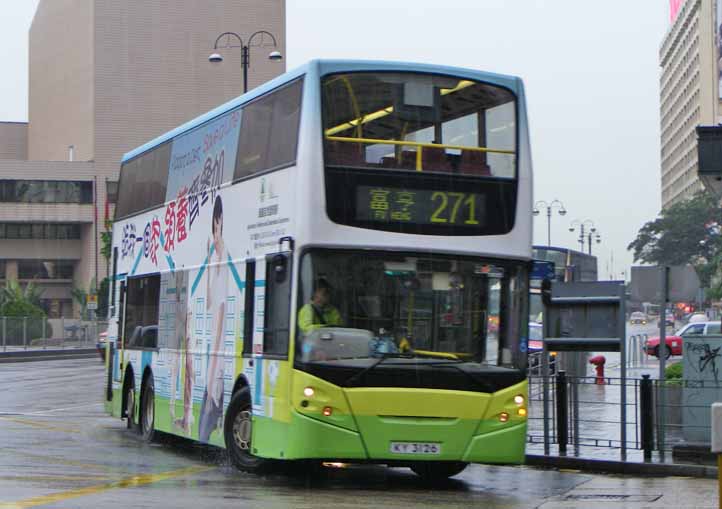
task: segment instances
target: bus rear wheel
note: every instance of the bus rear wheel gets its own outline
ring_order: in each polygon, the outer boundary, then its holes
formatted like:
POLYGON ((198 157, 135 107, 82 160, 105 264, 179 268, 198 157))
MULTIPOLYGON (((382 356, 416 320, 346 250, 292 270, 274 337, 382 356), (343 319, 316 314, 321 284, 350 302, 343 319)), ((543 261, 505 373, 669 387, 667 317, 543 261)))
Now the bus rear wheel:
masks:
POLYGON ((140 430, 143 441, 151 442, 155 439, 154 418, 154 385, 153 376, 149 374, 144 385, 141 397, 140 416, 140 430))
POLYGON ((224 439, 230 462, 240 470, 250 472, 260 472, 266 470, 270 465, 270 460, 254 456, 252 452, 252 408, 249 388, 245 387, 234 393, 227 409, 224 424, 224 439))
MULTIPOLYGON (((126 381, 124 390, 125 394, 125 407, 126 425, 128 429, 133 430, 137 429, 136 425, 134 421, 135 417, 135 392, 134 385, 132 381, 126 381)), ((126 378, 129 376, 126 374, 126 378)))
POLYGON ((411 470, 420 477, 430 481, 438 481, 447 479, 460 473, 467 467, 468 463, 464 462, 418 462, 410 465, 411 470))

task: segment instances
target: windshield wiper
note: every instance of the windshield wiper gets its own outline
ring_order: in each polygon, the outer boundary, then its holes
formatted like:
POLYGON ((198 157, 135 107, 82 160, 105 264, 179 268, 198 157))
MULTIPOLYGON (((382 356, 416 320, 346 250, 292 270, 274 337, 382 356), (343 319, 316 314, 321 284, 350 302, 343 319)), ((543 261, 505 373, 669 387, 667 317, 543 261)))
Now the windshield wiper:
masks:
POLYGON ((347 385, 350 385, 365 374, 375 368, 383 362, 388 359, 393 358, 401 358, 410 359, 414 356, 406 353, 390 352, 385 353, 381 353, 379 358, 367 367, 351 376, 346 382, 347 385))

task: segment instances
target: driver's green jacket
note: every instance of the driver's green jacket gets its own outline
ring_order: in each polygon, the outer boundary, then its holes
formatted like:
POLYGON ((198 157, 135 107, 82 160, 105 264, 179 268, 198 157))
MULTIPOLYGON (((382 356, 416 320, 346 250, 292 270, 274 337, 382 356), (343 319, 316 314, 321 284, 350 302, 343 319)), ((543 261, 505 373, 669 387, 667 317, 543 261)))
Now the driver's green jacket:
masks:
POLYGON ((309 302, 302 307, 298 314, 298 325, 302 332, 306 334, 316 329, 327 326, 340 326, 343 324, 341 316, 339 312, 334 306, 328 305, 321 309, 317 308, 314 311, 314 305, 309 302))

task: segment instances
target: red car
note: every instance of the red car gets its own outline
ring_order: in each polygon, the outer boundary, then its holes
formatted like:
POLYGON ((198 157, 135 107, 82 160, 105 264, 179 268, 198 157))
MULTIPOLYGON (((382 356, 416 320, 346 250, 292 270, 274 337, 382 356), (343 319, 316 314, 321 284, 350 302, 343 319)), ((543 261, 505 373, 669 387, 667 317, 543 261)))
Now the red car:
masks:
MULTIPOLYGON (((687 336, 696 335, 720 334, 720 322, 709 322, 689 323, 683 327, 673 335, 666 336, 666 353, 665 358, 669 358, 672 355, 682 355, 683 338, 687 336)), ((654 337, 647 340, 642 348, 648 355, 652 355, 659 358, 659 337, 654 337)))

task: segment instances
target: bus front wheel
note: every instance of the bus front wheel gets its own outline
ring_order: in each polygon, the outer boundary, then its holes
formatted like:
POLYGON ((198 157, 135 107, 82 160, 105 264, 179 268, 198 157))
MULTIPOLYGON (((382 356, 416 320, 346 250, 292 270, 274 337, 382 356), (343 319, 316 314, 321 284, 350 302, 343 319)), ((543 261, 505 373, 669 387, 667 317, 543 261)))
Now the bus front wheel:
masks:
POLYGON ((413 472, 426 480, 435 481, 443 480, 454 476, 462 472, 468 464, 464 462, 419 462, 411 465, 410 467, 413 472))
POLYGON ((252 438, 252 408, 249 387, 244 387, 234 394, 228 406, 224 423, 224 439, 230 461, 239 470, 251 472, 259 472, 268 468, 270 461, 253 455, 251 442, 252 438))

